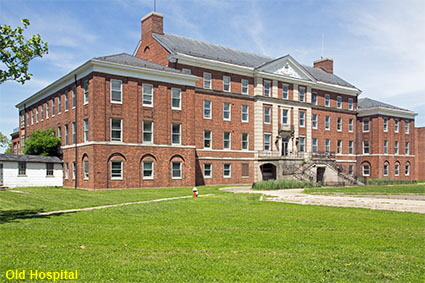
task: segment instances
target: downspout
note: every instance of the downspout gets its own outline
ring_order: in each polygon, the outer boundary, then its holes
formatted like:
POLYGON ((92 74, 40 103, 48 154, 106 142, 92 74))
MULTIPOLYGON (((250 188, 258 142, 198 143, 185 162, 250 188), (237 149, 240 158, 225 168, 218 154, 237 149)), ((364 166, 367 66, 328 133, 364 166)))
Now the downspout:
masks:
POLYGON ((75 151, 75 179, 74 186, 76 190, 78 187, 78 165, 77 167, 78 161, 77 163, 78 155, 77 149, 78 139, 78 130, 77 124, 78 126, 77 119, 78 100, 77 89, 77 76, 75 73, 74 78, 75 96, 75 138, 75 145, 74 143, 75 151))

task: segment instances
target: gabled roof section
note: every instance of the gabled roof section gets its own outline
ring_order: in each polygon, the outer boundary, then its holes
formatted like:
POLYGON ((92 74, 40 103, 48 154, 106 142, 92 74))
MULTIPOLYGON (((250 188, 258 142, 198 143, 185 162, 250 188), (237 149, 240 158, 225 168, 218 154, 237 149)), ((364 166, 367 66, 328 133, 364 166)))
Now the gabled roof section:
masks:
POLYGON ((255 70, 257 71, 275 74, 293 78, 305 80, 310 81, 316 81, 314 77, 310 73, 305 70, 303 66, 296 61, 292 56, 287 55, 268 62, 259 66, 255 70))
POLYGON ((6 154, 0 154, 0 161, 18 162, 22 162, 43 163, 63 163, 63 162, 60 158, 51 156, 30 155, 7 154, 6 154))
POLYGON ((119 54, 105 56, 94 58, 94 60, 99 60, 113 63, 131 66, 138 67, 147 68, 157 70, 165 71, 175 73, 181 73, 181 71, 176 69, 171 68, 149 61, 142 59, 126 53, 121 53, 119 54))
POLYGON ((178 54, 179 53, 200 58, 214 60, 237 65, 254 68, 272 60, 274 58, 266 56, 238 50, 220 45, 206 42, 172 34, 165 33, 164 35, 156 34, 152 35, 162 46, 172 53, 178 54))
POLYGON ((385 103, 375 100, 368 98, 362 98, 358 100, 358 109, 361 110, 369 109, 374 108, 384 108, 397 110, 410 111, 410 110, 402 108, 385 103))
POLYGON ((309 66, 303 65, 304 69, 309 73, 315 78, 315 80, 322 82, 341 86, 353 88, 357 88, 355 86, 347 82, 334 74, 329 73, 320 68, 316 68, 309 66))
POLYGON ((388 104, 368 98, 362 98, 358 100, 358 117, 365 117, 375 115, 383 115, 396 117, 403 118, 413 119, 417 115, 415 112, 388 104))

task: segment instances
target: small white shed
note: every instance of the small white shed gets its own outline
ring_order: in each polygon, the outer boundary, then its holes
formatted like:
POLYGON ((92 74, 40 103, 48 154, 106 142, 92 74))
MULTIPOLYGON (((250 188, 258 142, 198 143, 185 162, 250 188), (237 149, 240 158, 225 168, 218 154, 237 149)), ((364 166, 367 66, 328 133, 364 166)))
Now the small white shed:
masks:
POLYGON ((63 161, 57 157, 46 156, 28 155, 6 154, 0 154, 0 187, 8 187, 13 188, 17 187, 44 186, 63 186, 63 174, 62 165, 63 161))

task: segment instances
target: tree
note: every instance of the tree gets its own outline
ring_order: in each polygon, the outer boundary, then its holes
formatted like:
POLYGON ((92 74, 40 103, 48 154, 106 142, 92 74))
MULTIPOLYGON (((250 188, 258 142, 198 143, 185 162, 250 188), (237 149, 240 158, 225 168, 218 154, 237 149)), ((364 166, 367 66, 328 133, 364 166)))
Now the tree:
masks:
POLYGON ((0 131, 0 147, 5 147, 9 145, 10 144, 10 140, 6 137, 8 136, 3 135, 0 131))
POLYGON ((30 25, 30 21, 27 18, 20 21, 23 23, 23 27, 17 27, 14 29, 7 25, 0 26, 0 59, 3 64, 2 64, 0 72, 0 84, 8 80, 14 80, 22 84, 29 80, 32 75, 28 71, 29 62, 36 57, 42 57, 42 55, 48 53, 48 46, 47 42, 43 42, 39 34, 33 35, 27 41, 23 35, 24 30, 30 25))
POLYGON ((54 129, 49 129, 47 130, 37 130, 33 131, 29 137, 25 141, 23 152, 25 154, 33 155, 54 156, 58 156, 58 149, 61 143, 61 139, 54 135, 54 129))

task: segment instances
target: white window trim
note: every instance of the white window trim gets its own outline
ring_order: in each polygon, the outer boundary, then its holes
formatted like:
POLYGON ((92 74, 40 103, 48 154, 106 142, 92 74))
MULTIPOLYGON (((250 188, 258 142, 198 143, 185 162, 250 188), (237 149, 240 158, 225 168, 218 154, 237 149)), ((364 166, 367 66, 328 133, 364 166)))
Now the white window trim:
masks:
POLYGON ((330 107, 331 102, 330 95, 331 94, 325 94, 324 99, 324 106, 326 107, 330 107), (326 102, 328 101, 328 106, 326 102))
POLYGON ((86 159, 83 163, 83 168, 84 180, 89 180, 89 161, 87 160, 86 159), (88 169, 86 172, 86 165, 85 167, 86 163, 88 165, 88 169))
POLYGON ((89 101, 89 96, 88 98, 89 92, 88 94, 89 90, 88 91, 89 84, 87 80, 83 82, 83 91, 84 89, 83 97, 83 105, 87 105, 89 101), (85 87, 85 86, 87 85, 87 91, 85 87))
POLYGON ((89 121, 88 119, 84 119, 83 122, 83 135, 84 141, 85 143, 89 141, 89 121), (87 126, 87 132, 86 129, 86 124, 87 126))
POLYGON ((318 129, 318 114, 312 114, 312 128, 314 129, 318 129), (314 120, 316 123, 315 127, 314 125, 314 120), (316 117, 316 119, 313 118, 316 117))
POLYGON ((399 119, 395 119, 394 126, 394 131, 395 133, 399 133, 400 124, 400 120, 399 119), (397 128, 396 126, 397 124, 397 128))
POLYGON ((370 145, 369 141, 363 141, 362 144, 362 151, 364 155, 369 155, 370 154, 370 145), (368 153, 365 153, 365 142, 368 142, 368 150, 369 148, 368 152, 369 151, 368 153))
POLYGON ((288 84, 282 83, 282 99, 288 100, 289 98, 289 86, 288 84), (287 88, 287 96, 285 99, 284 94, 284 86, 288 87, 287 88))
POLYGON ((331 128, 331 117, 329 116, 325 116, 325 123, 324 127, 325 125, 325 130, 329 131, 331 128), (329 119, 328 124, 326 120, 327 120, 328 117, 329 119))
POLYGON ((281 119, 282 125, 289 125, 290 114, 290 110, 288 109, 282 109, 281 115, 281 119), (284 111, 287 111, 287 115, 286 118, 287 122, 285 124, 283 121, 284 113, 283 115, 284 111))
POLYGON ((112 142, 122 142, 123 138, 123 119, 119 118, 110 118, 110 141, 112 142), (121 134, 120 135, 120 139, 119 141, 117 140, 112 140, 112 120, 120 120, 120 130, 121 134))
POLYGON ((154 86, 152 84, 148 84, 144 83, 143 85, 142 83, 142 103, 143 107, 149 107, 153 108, 154 102, 154 86), (150 86, 151 88, 151 103, 149 104, 144 103, 144 98, 143 100, 144 92, 144 86, 150 86))
POLYGON ((154 142, 154 122, 149 120, 143 120, 142 123, 142 139, 143 143, 148 144, 153 144, 154 142), (145 122, 151 122, 151 141, 146 141, 144 140, 145 128, 145 122))
POLYGON ((211 100, 203 100, 203 117, 204 119, 208 119, 211 120, 212 118, 212 110, 213 104, 211 100), (205 103, 206 101, 210 102, 210 116, 208 117, 205 116, 205 103))
POLYGON ((306 92, 306 87, 301 86, 300 85, 298 89, 299 95, 299 101, 301 102, 305 102, 306 100, 307 90, 306 92), (304 91, 303 100, 301 100, 301 92, 302 88, 304 91))
POLYGON ((248 151, 249 149, 249 133, 241 133, 241 150, 244 151, 248 151), (247 147, 245 150, 243 147, 243 134, 246 134, 247 136, 247 141, 246 144, 247 142, 247 147))
POLYGON ((204 136, 203 137, 203 148, 206 149, 211 149, 212 147, 212 130, 205 130, 203 132, 204 136), (205 133, 208 131, 210 132, 210 145, 209 147, 205 147, 205 143, 206 139, 205 138, 205 133))
POLYGON ((249 106, 247 105, 241 105, 241 122, 244 123, 249 123, 249 106), (246 111, 247 117, 247 118, 245 121, 243 118, 243 107, 246 106, 247 108, 247 113, 246 111))
POLYGON ((270 80, 264 80, 263 85, 263 96, 267 97, 271 97, 272 96, 271 92, 272 88, 272 84, 270 80), (266 96, 266 82, 269 86, 268 91, 268 96, 266 96))
POLYGON ((368 118, 364 118, 366 119, 362 119, 362 132, 370 132, 370 119, 368 118), (365 128, 366 122, 367 121, 368 128, 366 131, 365 128))
POLYGON ((232 174, 232 165, 228 163, 224 164, 223 165, 223 178, 231 178, 232 174), (225 174, 225 165, 229 165, 229 174, 227 177, 225 174))
POLYGON ((342 132, 343 128, 343 121, 342 117, 337 117, 337 130, 338 132, 342 132), (339 119, 341 122, 342 123, 338 123, 339 119), (339 129, 339 124, 341 125, 339 129))
POLYGON ((204 163, 203 166, 203 175, 205 179, 211 179, 213 174, 213 164, 211 163, 204 163), (205 175, 205 165, 210 165, 210 174, 209 176, 205 175))
POLYGON ((232 136, 231 132, 223 132, 223 150, 230 150, 232 149, 232 145, 231 141, 232 139, 231 135, 232 136), (224 147, 225 139, 224 137, 225 133, 229 133, 229 141, 228 139, 229 143, 229 147, 227 148, 224 147))
POLYGON ((266 151, 272 151, 272 134, 270 133, 264 133, 263 136, 263 150, 266 151), (270 137, 269 142, 269 149, 266 149, 266 136, 269 136, 270 137))
POLYGON ((263 118, 264 124, 271 124, 272 114, 272 108, 270 107, 263 107, 263 118), (269 120, 270 121, 266 122, 265 116, 266 118, 266 109, 269 109, 269 120))
POLYGON ((354 108, 354 100, 352 98, 348 98, 348 110, 353 110, 354 108))
POLYGON ((172 123, 171 126, 171 144, 174 145, 181 145, 182 137, 182 133, 181 124, 179 123, 172 123), (179 142, 177 143, 173 143, 173 125, 179 125, 179 142))
POLYGON ((110 172, 111 180, 123 180, 124 178, 123 161, 121 160, 111 160, 110 163, 110 170, 111 170, 110 172), (121 164, 121 172, 120 177, 116 177, 112 176, 112 162, 120 162, 121 164))
POLYGON ((301 128, 305 128, 306 124, 306 112, 300 111, 299 114, 299 127, 301 128), (303 124, 301 126, 301 116, 303 113, 303 117, 304 116, 302 120, 303 120, 303 124))
POLYGON ((181 89, 179 88, 172 88, 171 91, 171 108, 174 110, 181 110, 182 108, 182 100, 181 89), (176 90, 180 91, 179 92, 179 107, 174 107, 173 104, 173 92, 176 90))
POLYGON ((206 89, 212 89, 212 74, 207 72, 204 72, 203 75, 203 88, 206 89), (206 75, 209 75, 209 85, 207 86, 205 85, 206 79, 206 75))
POLYGON ((181 180, 183 176, 181 175, 183 175, 182 172, 183 174, 182 169, 182 162, 171 162, 171 175, 172 179, 179 180, 181 180), (174 177, 173 174, 173 163, 177 163, 179 164, 179 168, 180 176, 178 177, 174 177))
POLYGON ((249 94, 249 81, 246 79, 241 79, 241 93, 244 94, 249 94), (246 88, 246 92, 243 91, 243 87, 245 81, 247 86, 246 88))
POLYGON ((338 109, 342 109, 343 107, 343 103, 342 96, 337 96, 337 107, 338 109), (339 98, 341 100, 340 103, 340 105, 338 105, 339 103, 339 98))
POLYGON ((395 164, 394 169, 394 176, 399 176, 400 175, 400 171, 399 173, 400 169, 400 165, 399 164, 395 164))
POLYGON ((225 102, 224 104, 223 102, 223 120, 226 121, 231 121, 231 115, 232 117, 231 113, 231 109, 232 107, 231 103, 229 103, 225 102), (224 116, 225 108, 226 103, 227 104, 229 105, 229 118, 225 118, 224 116))
POLYGON ((370 176, 370 165, 362 165, 362 176, 370 176), (368 169, 369 173, 367 174, 365 174, 365 166, 368 166, 369 170, 368 169))
POLYGON ((405 168, 405 176, 410 176, 410 164, 406 164, 404 170, 405 168), (406 175, 406 168, 408 168, 407 173, 406 175))
POLYGON ((153 180, 154 178, 154 166, 155 166, 153 161, 143 161, 142 164, 142 179, 145 180, 153 180), (152 163, 152 176, 145 177, 144 175, 145 167, 145 163, 148 162, 152 163))
POLYGON ((111 79, 110 82, 110 103, 113 104, 122 104, 123 96, 122 86, 122 82, 121 80, 111 79), (112 85, 113 81, 121 82, 120 83, 120 101, 113 101, 112 98, 112 85))
POLYGON ((348 132, 353 132, 354 130, 354 119, 350 118, 348 124, 348 132))
POLYGON ((388 120, 389 122, 388 118, 384 118, 383 121, 383 130, 384 132, 388 132, 388 120))
POLYGON ((409 134, 410 132, 410 121, 405 120, 404 126, 405 124, 405 134, 409 134))
POLYGON ((231 92, 231 77, 229 76, 223 76, 223 91, 226 92, 231 92), (225 89, 225 79, 228 79, 228 88, 230 89, 226 90, 225 89))

